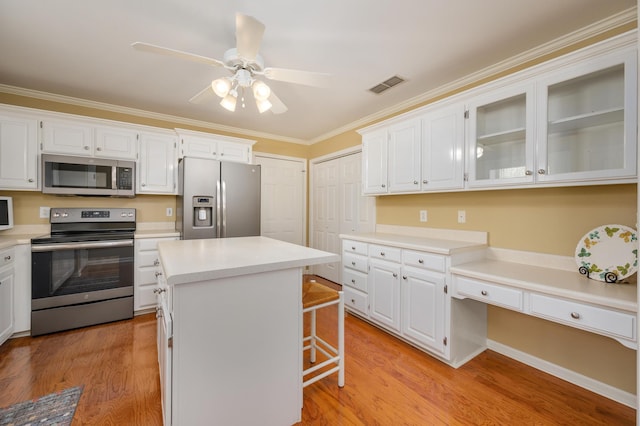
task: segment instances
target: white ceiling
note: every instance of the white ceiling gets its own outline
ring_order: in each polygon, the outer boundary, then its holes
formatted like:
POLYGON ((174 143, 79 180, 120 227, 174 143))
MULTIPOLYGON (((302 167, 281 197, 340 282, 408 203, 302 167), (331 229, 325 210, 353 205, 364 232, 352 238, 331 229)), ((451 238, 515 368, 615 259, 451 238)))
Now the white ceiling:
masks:
POLYGON ((101 0, 0 0, 0 92, 19 88, 142 110, 210 123, 214 127, 242 129, 291 141, 315 141, 364 118, 406 102, 445 84, 635 6, 636 0, 240 0, 101 0), (218 105, 215 97, 198 106, 187 101, 216 78, 231 74, 223 68, 132 50, 131 42, 142 41, 220 59, 228 48, 235 46, 235 12, 253 16, 267 26, 260 50, 266 66, 332 73, 332 88, 325 89, 265 80, 289 109, 285 114, 258 113, 252 100, 232 114, 218 105), (398 75, 408 80, 378 96, 367 90, 394 75, 398 75))

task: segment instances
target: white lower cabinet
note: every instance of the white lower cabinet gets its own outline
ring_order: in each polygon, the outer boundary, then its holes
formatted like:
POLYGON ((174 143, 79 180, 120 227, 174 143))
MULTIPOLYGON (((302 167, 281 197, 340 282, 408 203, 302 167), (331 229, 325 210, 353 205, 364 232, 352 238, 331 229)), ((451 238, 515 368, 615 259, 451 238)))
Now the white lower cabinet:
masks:
POLYGON ((349 311, 439 358, 453 366, 458 367, 484 349, 483 344, 467 339, 469 331, 483 332, 486 308, 474 302, 455 301, 458 316, 455 321, 451 318, 452 304, 447 285, 447 272, 451 262, 457 255, 445 255, 391 246, 344 239, 342 259, 342 281, 346 307, 349 311))
POLYGON ((157 298, 157 308, 156 312, 157 320, 157 346, 161 394, 161 400, 163 415, 163 425, 172 425, 172 367, 173 345, 173 325, 170 306, 170 299, 169 288, 166 283, 161 267, 159 265, 153 268, 157 273, 158 271, 155 295, 157 298))
POLYGON ((166 237, 164 238, 141 238, 135 240, 135 261, 134 296, 134 312, 143 311, 149 309, 155 309, 157 305, 156 295, 153 291, 157 288, 158 256, 157 245, 159 241, 177 240, 177 237, 166 237))

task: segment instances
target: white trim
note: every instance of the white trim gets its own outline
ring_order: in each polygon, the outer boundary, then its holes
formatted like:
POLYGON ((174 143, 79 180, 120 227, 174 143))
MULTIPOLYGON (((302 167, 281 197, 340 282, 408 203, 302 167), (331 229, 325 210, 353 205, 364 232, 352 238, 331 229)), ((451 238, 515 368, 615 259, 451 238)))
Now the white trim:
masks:
POLYGON ((333 160, 338 158, 343 157, 354 154, 356 154, 362 151, 362 145, 360 144, 350 147, 346 148, 342 150, 333 152, 319 157, 314 158, 310 160, 311 165, 313 165, 324 162, 333 160))
POLYGON ((487 338, 487 348, 520 362, 571 383, 632 408, 636 408, 636 395, 627 392, 560 366, 539 358, 487 338))

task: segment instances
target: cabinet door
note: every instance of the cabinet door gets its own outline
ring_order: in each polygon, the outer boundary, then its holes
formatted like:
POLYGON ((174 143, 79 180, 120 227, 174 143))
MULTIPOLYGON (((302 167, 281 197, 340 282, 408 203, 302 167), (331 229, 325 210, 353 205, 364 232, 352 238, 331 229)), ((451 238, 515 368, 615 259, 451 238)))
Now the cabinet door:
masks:
POLYGON ((176 191, 177 167, 177 158, 176 153, 177 145, 176 138, 170 135, 142 133, 140 139, 140 158, 137 164, 137 172, 136 193, 143 193, 172 194, 176 191))
POLYGON ((636 176, 637 109, 636 72, 637 67, 636 52, 632 51, 612 54, 587 61, 559 71, 542 80, 539 86, 539 135, 537 180, 541 182, 604 179, 636 176))
POLYGON ((498 91, 488 96, 473 100, 468 105, 468 128, 466 157, 469 168, 468 182, 470 187, 484 187, 533 183, 534 151, 534 141, 533 136, 534 120, 533 85, 511 87, 498 91))
POLYGON ((388 154, 388 171, 389 193, 402 192, 417 192, 420 188, 421 136, 421 119, 414 119, 393 125, 388 130, 389 137, 388 154))
POLYGON ((77 155, 93 155, 93 128, 87 125, 70 121, 54 120, 47 120, 42 122, 43 140, 43 152, 68 154, 77 155))
POLYGON ((38 189, 37 175, 38 163, 37 129, 38 120, 1 113, 0 118, 0 189, 33 190, 38 189))
POLYGON ((96 140, 94 153, 96 157, 102 157, 120 159, 131 159, 136 160, 137 152, 138 132, 129 129, 113 127, 98 127, 96 130, 96 140))
POLYGON ((430 349, 443 353, 444 349, 445 325, 445 300, 444 285, 445 281, 444 274, 435 273, 404 267, 402 273, 402 311, 403 315, 402 326, 402 333, 406 338, 430 349))
MULTIPOLYGON (((157 346, 161 392, 161 401, 163 413, 163 425, 172 425, 172 326, 171 313, 167 301, 166 292, 158 293, 157 332, 157 346)), ((160 288, 167 287, 161 284, 160 288)))
POLYGON ((251 163, 251 146, 239 143, 230 142, 222 141, 218 141, 218 149, 219 155, 218 159, 221 161, 230 161, 244 163, 251 163))
POLYGON ((421 190, 462 189, 464 185, 463 154, 464 146, 464 105, 460 104, 429 112, 422 119, 422 175, 421 190))
POLYGON ((14 279, 13 266, 0 271, 0 344, 4 343, 13 333, 14 323, 14 310, 13 306, 14 300, 14 279))
POLYGON ((182 136, 180 142, 180 157, 193 157, 200 158, 217 159, 218 155, 218 142, 212 139, 190 135, 188 136, 182 136))
POLYGON ((363 135, 362 140, 363 148, 362 153, 363 189, 363 193, 368 194, 382 194, 387 193, 387 132, 385 128, 368 134, 363 135))
POLYGON ((394 263, 370 259, 369 284, 370 309, 369 313, 372 320, 395 331, 400 331, 400 265, 394 263))

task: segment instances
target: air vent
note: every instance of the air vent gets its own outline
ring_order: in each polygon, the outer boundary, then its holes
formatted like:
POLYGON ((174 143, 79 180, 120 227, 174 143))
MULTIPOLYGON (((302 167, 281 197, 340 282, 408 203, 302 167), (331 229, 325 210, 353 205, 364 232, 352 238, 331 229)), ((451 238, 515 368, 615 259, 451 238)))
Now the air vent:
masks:
POLYGON ((405 81, 404 79, 396 75, 369 89, 369 91, 373 92, 374 93, 379 94, 394 86, 395 86, 405 81))

